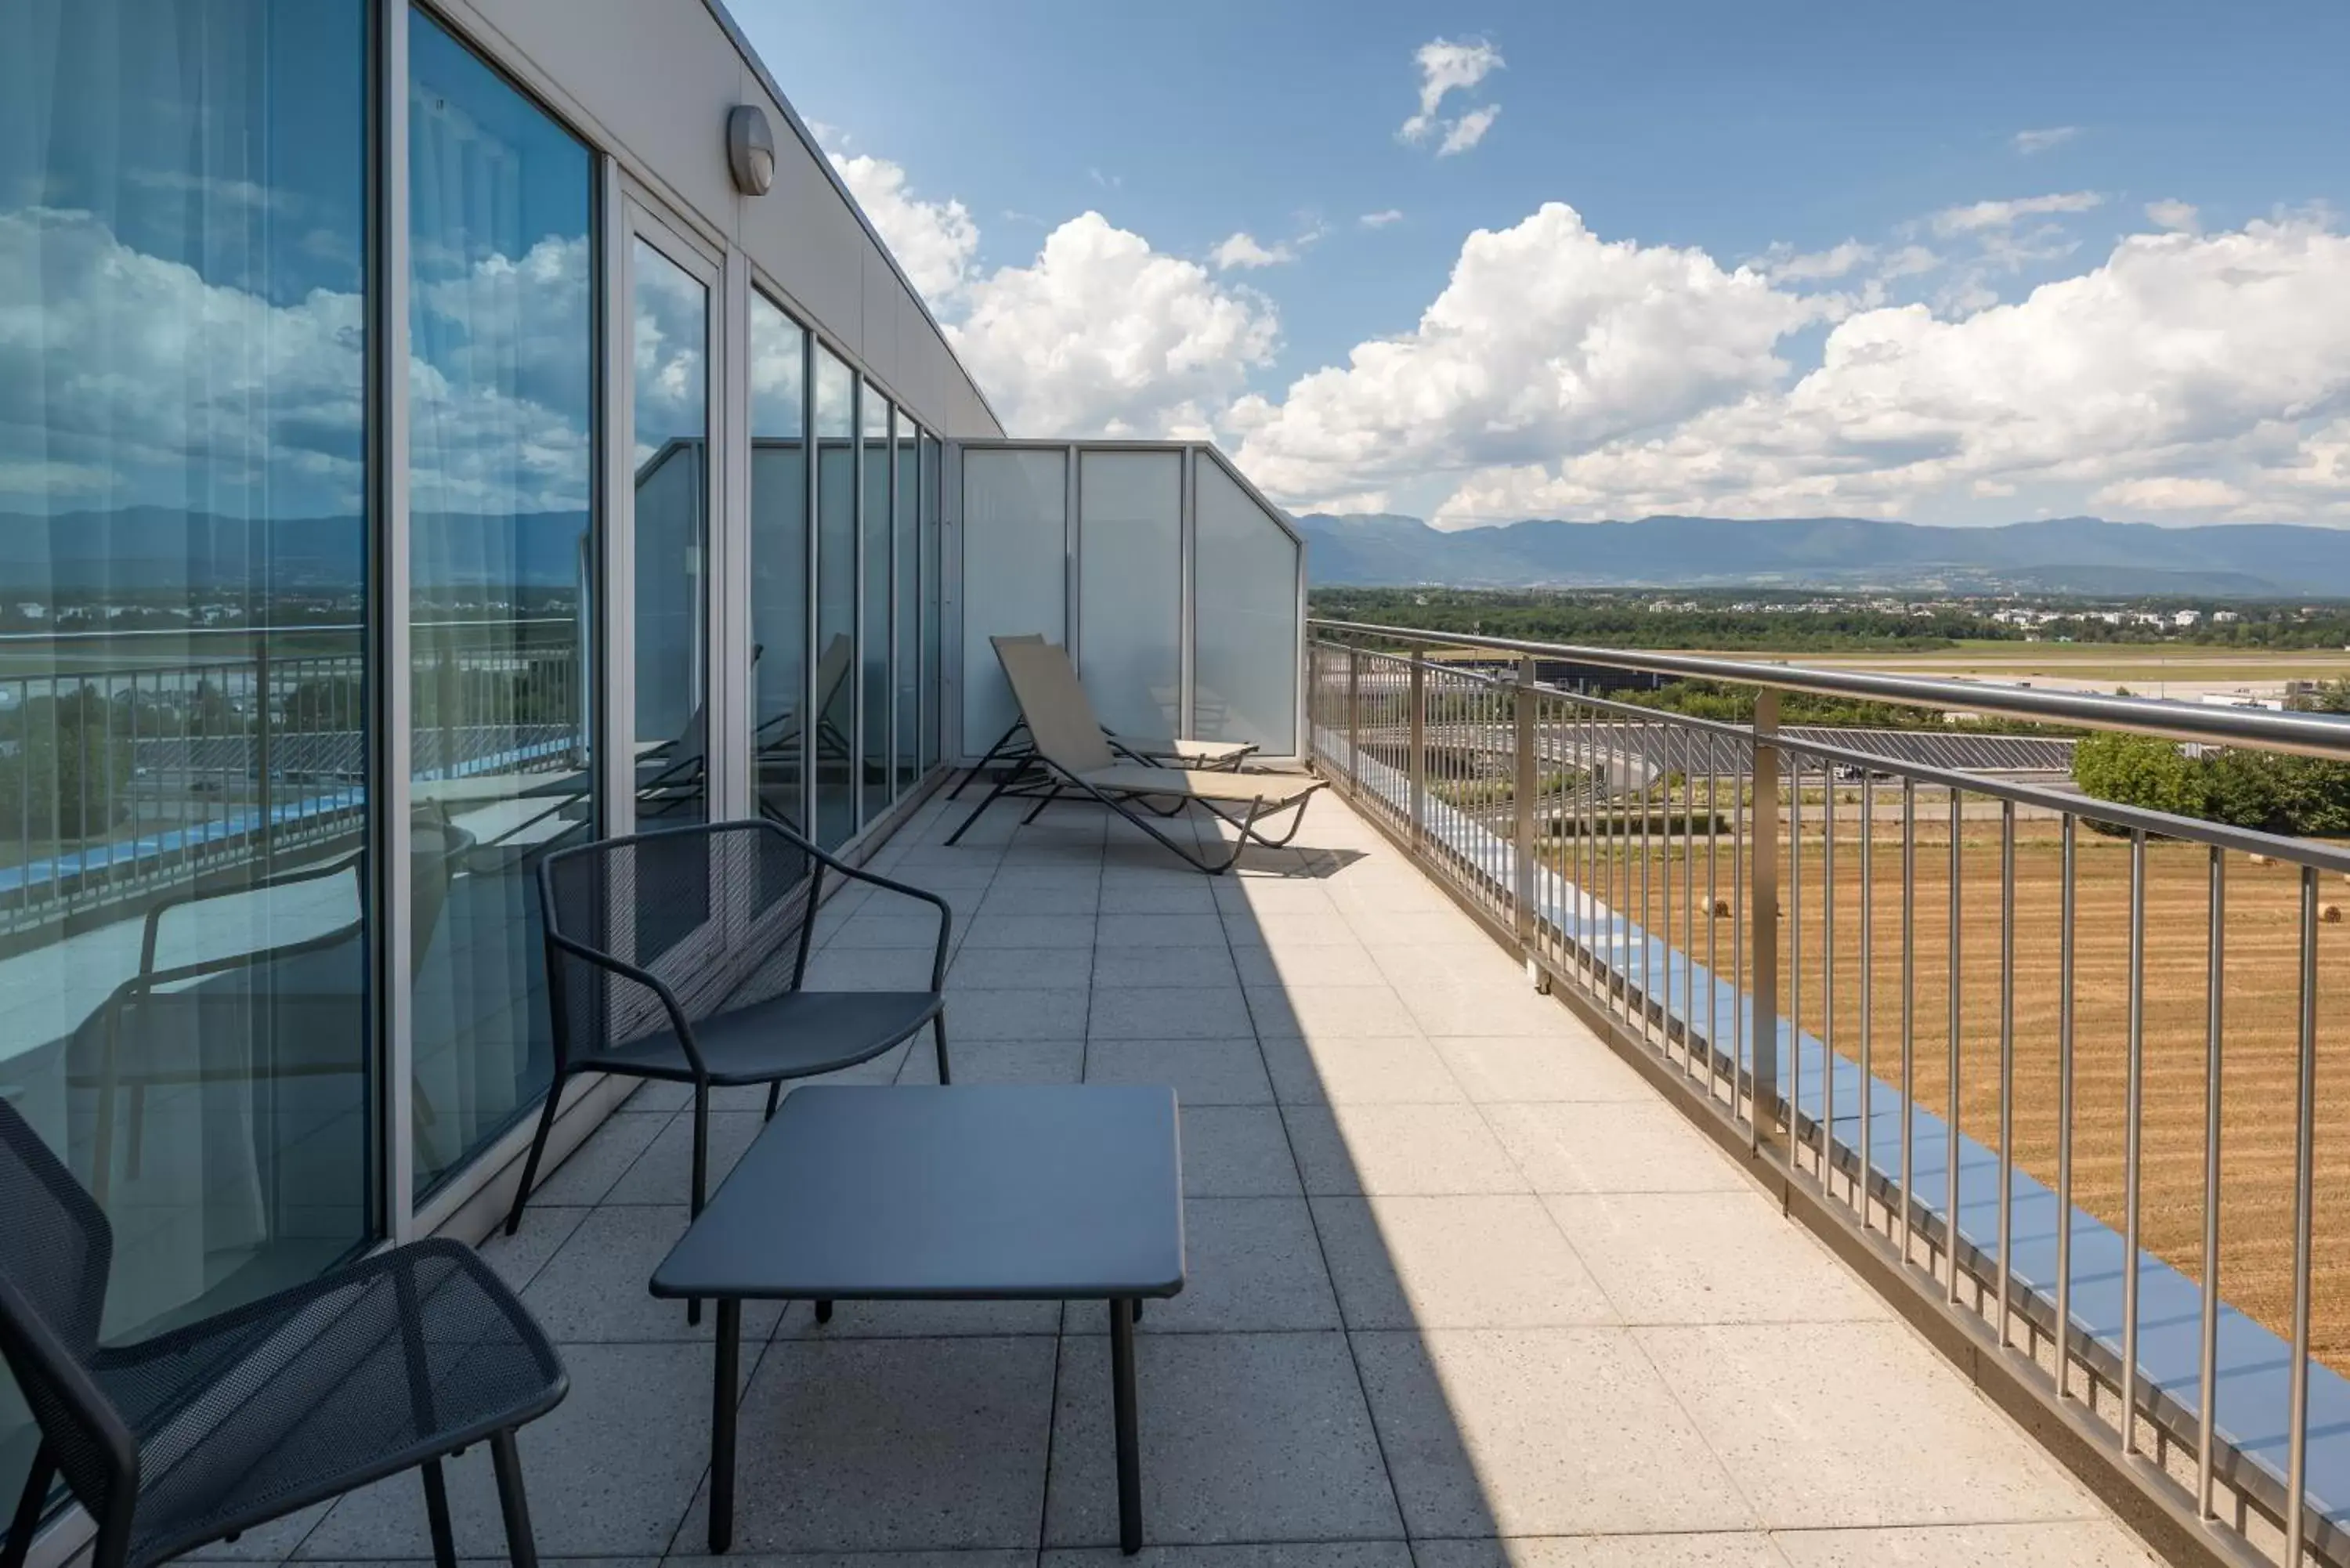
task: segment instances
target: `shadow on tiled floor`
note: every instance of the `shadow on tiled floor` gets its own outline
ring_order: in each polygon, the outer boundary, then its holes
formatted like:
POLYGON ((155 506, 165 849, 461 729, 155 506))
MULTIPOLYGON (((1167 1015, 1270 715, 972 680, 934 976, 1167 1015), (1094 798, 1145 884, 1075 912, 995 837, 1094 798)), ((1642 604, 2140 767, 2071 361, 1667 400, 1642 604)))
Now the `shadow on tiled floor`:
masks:
MULTIPOLYGON (((935 802, 877 858, 877 869, 939 890, 957 910, 949 1018, 959 1081, 1173 1083, 1180 1096, 1191 1282, 1183 1296, 1148 1310, 1139 1352, 1149 1555, 1215 1568, 1448 1568, 1860 1564, 2145 1563, 2145 1555, 2085 1495, 1555 1002, 1531 994, 1519 970, 1368 826, 1326 796, 1292 850, 1253 854, 1239 875, 1206 879, 1097 809, 1060 805, 1026 828, 1006 806, 949 849, 953 815, 935 802)), ((799 1303, 747 1316, 736 1558, 921 1553, 921 1568, 1003 1568, 1077 1552, 1115 1560, 1107 1352, 1100 1308, 1035 1303, 843 1303, 828 1326, 799 1303)), ((645 1089, 544 1183, 518 1236, 484 1248, 563 1344, 575 1391, 523 1440, 543 1555, 691 1559, 702 1545, 710 1339, 643 1290, 651 1267, 685 1224, 685 1137, 674 1090, 645 1089)), ((416 1481, 404 1477, 244 1543, 254 1558, 421 1559, 426 1551, 416 1481)), ((813 985, 898 986, 927 965, 930 923, 858 888, 823 914, 813 985)), ((452 1467, 461 1552, 492 1555, 501 1541, 485 1458, 452 1467)), ((713 1158, 723 1171, 759 1129, 755 1113, 717 1116, 713 1158)), ((896 1051, 855 1075, 921 1082, 934 1074, 928 1050, 896 1051)))

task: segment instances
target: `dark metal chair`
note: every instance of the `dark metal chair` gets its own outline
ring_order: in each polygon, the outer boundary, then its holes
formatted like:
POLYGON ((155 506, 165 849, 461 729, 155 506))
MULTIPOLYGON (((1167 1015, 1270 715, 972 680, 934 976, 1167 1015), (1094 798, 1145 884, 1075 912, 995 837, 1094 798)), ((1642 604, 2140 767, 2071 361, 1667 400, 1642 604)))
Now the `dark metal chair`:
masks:
POLYGON ((514 1432, 562 1400, 568 1380, 556 1352, 525 1309, 468 1247, 432 1240, 376 1254, 322 1278, 131 1345, 100 1345, 99 1325, 111 1262, 112 1231, 99 1207, 15 1108, 0 1103, 0 1347, 38 1427, 41 1439, 0 1557, 0 1568, 21 1568, 58 1476, 97 1525, 91 1568, 143 1568, 411 1468, 421 1469, 435 1562, 446 1568, 456 1563, 441 1459, 479 1440, 490 1443, 512 1562, 525 1568, 536 1562, 514 1432))
POLYGON ((538 871, 553 1018, 554 1075, 505 1228, 516 1231, 555 1118, 562 1084, 575 1073, 603 1073, 690 1084, 695 1092, 691 1210, 698 1218, 706 1200, 709 1095, 713 1087, 766 1085, 768 1116, 774 1115, 783 1083, 866 1062, 931 1027, 941 1083, 950 1082, 942 995, 951 913, 938 896, 846 865, 771 818, 659 830, 577 846, 546 857, 538 871), (940 919, 928 990, 901 992, 804 991, 812 923, 827 871, 934 905, 940 919))

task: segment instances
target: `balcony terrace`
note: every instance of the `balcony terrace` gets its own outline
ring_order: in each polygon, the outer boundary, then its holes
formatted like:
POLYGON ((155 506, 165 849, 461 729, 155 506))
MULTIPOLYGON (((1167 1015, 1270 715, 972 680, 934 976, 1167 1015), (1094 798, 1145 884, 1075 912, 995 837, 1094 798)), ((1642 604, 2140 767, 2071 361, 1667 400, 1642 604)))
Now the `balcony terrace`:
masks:
MULTIPOLYGON (((877 867, 941 891, 958 909, 949 1011, 960 1081, 1174 1083, 1180 1097, 1191 1283, 1142 1323, 1139 1364, 1147 1536, 1155 1555, 1231 1568, 1297 1561, 1378 1568, 1543 1564, 2142 1564, 2145 1552, 2091 1496, 1711 1142, 1342 801, 1320 800, 1295 849, 1253 853, 1233 877, 1204 879, 1097 808, 1059 805, 1028 827, 1000 808, 953 849, 941 844, 962 810, 934 798, 879 853, 877 867)), ((931 1565, 1116 1549, 1105 1335, 1097 1308, 1039 1303, 844 1303, 827 1326, 801 1302, 747 1313, 736 1558, 922 1553, 931 1565)), ((484 1247, 560 1343, 575 1385, 568 1401, 522 1435, 542 1552, 550 1559, 692 1557, 702 1551, 711 1336, 644 1284, 683 1226, 690 1123, 668 1085, 648 1085, 546 1179, 517 1237, 484 1247)), ((429 1554, 419 1487, 406 1475, 210 1553, 250 1560, 421 1559, 429 1554)), ((850 889, 825 910, 812 985, 890 986, 928 963, 928 918, 880 912, 850 889)), ((460 1552, 495 1557, 502 1543, 488 1459, 470 1453, 451 1469, 460 1552)), ((762 1126, 752 1091, 714 1115, 715 1163, 727 1166, 762 1126)), ((899 1049, 856 1075, 925 1076, 929 1052, 899 1049)))

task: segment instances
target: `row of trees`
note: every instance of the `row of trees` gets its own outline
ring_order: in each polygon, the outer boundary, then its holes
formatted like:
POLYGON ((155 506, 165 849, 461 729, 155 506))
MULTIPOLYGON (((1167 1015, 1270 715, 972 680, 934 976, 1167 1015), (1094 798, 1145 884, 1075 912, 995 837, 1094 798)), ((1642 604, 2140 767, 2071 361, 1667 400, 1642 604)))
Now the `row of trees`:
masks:
POLYGON ((2153 737, 2101 732, 2081 738, 2074 750, 2074 777, 2084 792, 2097 799, 2286 836, 2350 836, 2350 763, 2238 749, 2212 750, 2192 756, 2175 744, 2153 737))
MULTIPOLYGON (((1775 597, 1759 593, 1731 601, 1691 597, 1695 608, 1657 611, 1639 598, 1533 591, 1315 587, 1309 596, 1314 615, 1435 631, 1629 648, 1768 651, 1827 651, 1897 648, 1908 652, 1948 648, 1957 639, 2019 639, 2021 630, 1955 607, 1923 617, 1875 609, 1855 601, 1826 612, 1738 610, 1732 602, 1760 602, 1775 597)), ((1775 596, 1792 603, 1804 602, 1804 596, 1775 596)))

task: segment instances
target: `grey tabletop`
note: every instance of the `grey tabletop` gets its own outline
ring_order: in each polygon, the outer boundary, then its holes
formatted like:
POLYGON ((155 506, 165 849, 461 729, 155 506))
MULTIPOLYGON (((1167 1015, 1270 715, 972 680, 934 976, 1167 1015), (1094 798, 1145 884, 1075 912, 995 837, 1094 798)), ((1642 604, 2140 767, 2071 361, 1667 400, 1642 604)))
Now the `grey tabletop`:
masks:
POLYGON ((1098 1085, 806 1086, 792 1093, 651 1279, 655 1297, 866 1299, 976 1299, 1164 1297, 1180 1291, 1184 1276, 1180 1165, 1174 1091, 1164 1087, 1098 1085))

